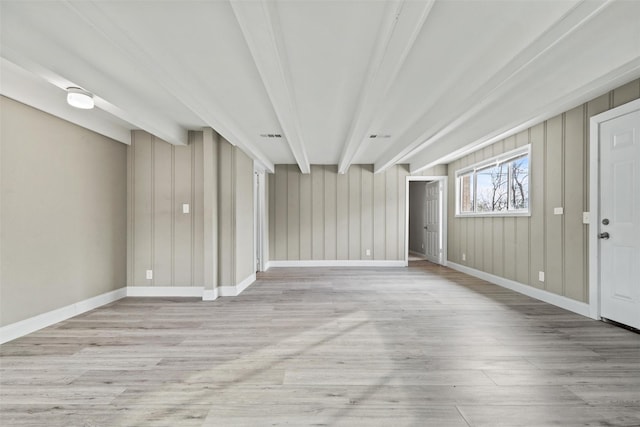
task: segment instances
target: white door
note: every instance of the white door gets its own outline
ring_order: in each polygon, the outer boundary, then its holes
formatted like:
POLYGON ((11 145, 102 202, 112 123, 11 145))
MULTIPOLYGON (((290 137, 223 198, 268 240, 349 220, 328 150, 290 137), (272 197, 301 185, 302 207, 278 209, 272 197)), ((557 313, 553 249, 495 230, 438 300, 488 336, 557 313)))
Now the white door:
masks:
POLYGON ((598 218, 600 262, 600 300, 602 317, 640 329, 640 110, 600 123, 600 210, 598 218))
POLYGON ((428 260, 435 263, 441 263, 440 226, 440 181, 436 181, 426 184, 426 194, 423 211, 425 216, 424 221, 424 231, 425 255, 428 260))

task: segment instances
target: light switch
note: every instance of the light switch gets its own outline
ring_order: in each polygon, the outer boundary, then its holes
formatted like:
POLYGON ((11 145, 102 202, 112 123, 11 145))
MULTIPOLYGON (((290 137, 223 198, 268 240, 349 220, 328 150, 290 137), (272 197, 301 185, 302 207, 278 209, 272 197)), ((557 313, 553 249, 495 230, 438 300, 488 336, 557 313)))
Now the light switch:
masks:
POLYGON ((545 280, 545 273, 543 271, 539 271, 539 279, 537 279, 541 282, 544 282, 545 280))
POLYGON ((186 204, 182 204, 182 211, 184 214, 188 214, 190 212, 190 208, 189 204, 185 203, 186 204))
POLYGON ((590 224, 590 212, 583 212, 583 224, 590 224))
POLYGON ((554 208, 554 215, 563 215, 564 211, 563 207, 558 207, 554 208))
POLYGON ((152 270, 146 270, 146 279, 148 280, 152 280, 153 278, 153 274, 152 270))

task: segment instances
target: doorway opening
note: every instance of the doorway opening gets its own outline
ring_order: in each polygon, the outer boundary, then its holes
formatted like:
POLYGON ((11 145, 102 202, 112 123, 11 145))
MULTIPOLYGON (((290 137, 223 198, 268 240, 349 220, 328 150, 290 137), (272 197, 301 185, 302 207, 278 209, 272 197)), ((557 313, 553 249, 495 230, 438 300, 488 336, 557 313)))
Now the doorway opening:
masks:
POLYGON ((423 259, 441 265, 446 265, 447 255, 447 176, 408 176, 406 183, 405 253, 405 261, 423 259))

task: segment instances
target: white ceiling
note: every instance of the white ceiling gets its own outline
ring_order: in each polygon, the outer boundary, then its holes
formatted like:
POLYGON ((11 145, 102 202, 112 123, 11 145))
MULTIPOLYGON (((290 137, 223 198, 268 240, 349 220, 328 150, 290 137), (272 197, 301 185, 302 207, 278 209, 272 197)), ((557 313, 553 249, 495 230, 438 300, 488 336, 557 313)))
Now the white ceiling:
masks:
POLYGON ((373 163, 377 172, 397 163, 409 163, 412 171, 443 162, 561 112, 640 76, 640 1, 517 0, 365 1, 200 1, 12 1, 0 0, 1 31, 0 40, 1 93, 129 144, 129 129, 144 129, 173 144, 187 144, 187 131, 212 127, 233 144, 239 146, 269 171, 274 164, 297 163, 305 173, 311 164, 338 164, 342 173, 353 163, 373 163), (65 104, 64 88, 77 85, 95 94, 97 108, 89 111, 73 110, 65 104), (280 134, 283 138, 267 138, 263 134, 280 134))

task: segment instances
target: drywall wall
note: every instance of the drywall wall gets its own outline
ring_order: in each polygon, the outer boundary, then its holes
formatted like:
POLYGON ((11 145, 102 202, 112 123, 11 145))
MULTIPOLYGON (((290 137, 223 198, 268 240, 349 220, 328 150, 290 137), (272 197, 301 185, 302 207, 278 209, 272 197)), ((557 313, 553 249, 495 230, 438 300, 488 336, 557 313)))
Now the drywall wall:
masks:
POLYGON ((0 97, 1 125, 1 214, 0 325, 4 326, 124 287, 126 280, 126 161, 127 146, 38 110, 4 97, 0 97))
POLYGON ((640 80, 635 80, 623 86, 564 113, 449 164, 448 168, 450 184, 448 198, 449 225, 448 242, 448 259, 456 263, 586 303, 588 295, 588 226, 582 223, 582 213, 589 210, 588 190, 589 172, 589 120, 592 116, 640 97, 640 80), (530 181, 531 217, 489 217, 455 218, 455 172, 462 168, 531 142, 531 162, 530 181), (554 215, 554 207, 564 207, 564 215, 554 215), (544 282, 538 280, 540 270, 545 273, 544 282))
POLYGON ((177 287, 192 286, 209 288, 236 285, 253 273, 253 162, 238 148, 230 144, 211 130, 190 132, 188 146, 174 146, 143 131, 132 131, 132 143, 128 152, 128 191, 129 203, 128 224, 129 248, 127 286, 164 286, 177 287), (146 270, 153 270, 152 279, 146 279, 146 270), (183 204, 189 204, 189 213, 183 213, 183 204))
POLYGON ((269 242, 269 255, 271 260, 403 260, 405 253, 404 238, 406 177, 409 173, 406 165, 393 166, 381 174, 373 174, 373 165, 352 165, 346 174, 338 174, 336 165, 312 165, 310 174, 302 174, 296 165, 276 165, 275 173, 268 176, 269 242))

